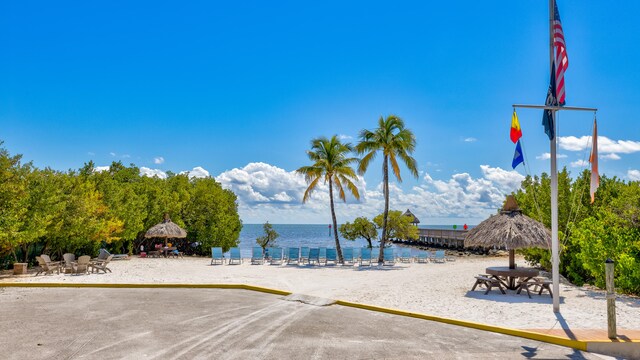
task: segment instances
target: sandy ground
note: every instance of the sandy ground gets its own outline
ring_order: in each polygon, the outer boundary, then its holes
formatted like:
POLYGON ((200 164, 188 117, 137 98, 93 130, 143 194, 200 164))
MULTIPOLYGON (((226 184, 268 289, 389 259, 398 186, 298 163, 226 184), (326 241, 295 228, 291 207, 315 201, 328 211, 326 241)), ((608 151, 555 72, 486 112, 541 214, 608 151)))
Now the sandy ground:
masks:
MULTIPOLYGON (((130 260, 112 261, 108 267, 114 272, 105 274, 33 276, 29 275, 0 277, 0 282, 167 283, 227 283, 256 285, 325 298, 357 302, 494 325, 525 329, 550 329, 554 328, 589 329, 607 329, 605 292, 561 283, 560 314, 553 313, 551 299, 546 292, 541 296, 533 294, 531 300, 526 295, 508 291, 505 296, 495 290, 486 295, 478 287, 474 292, 470 290, 475 281, 474 276, 484 272, 487 266, 507 266, 507 257, 479 257, 459 258, 455 261, 443 263, 424 263, 397 264, 392 267, 325 266, 267 265, 251 265, 247 258, 242 265, 210 265, 210 259, 193 257, 181 259, 155 259, 134 257, 130 260)), ((619 329, 640 329, 640 298, 620 295, 617 302, 617 323, 619 329)), ((518 264, 525 264, 523 258, 515 258, 518 264)))

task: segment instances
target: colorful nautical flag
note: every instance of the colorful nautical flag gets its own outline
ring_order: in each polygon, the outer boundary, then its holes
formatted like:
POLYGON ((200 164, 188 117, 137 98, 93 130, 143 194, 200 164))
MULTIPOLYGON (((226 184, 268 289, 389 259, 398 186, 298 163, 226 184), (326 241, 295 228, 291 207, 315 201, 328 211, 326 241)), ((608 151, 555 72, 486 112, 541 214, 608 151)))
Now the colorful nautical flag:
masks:
POLYGON ((512 163, 512 168, 515 169, 520 163, 524 163, 524 159, 523 155, 520 141, 518 140, 516 144, 515 152, 514 155, 512 163))
POLYGON ((591 203, 593 203, 595 199, 595 193, 599 186, 598 158, 597 139, 597 125, 595 117, 594 120, 594 127, 592 139, 592 148, 589 161, 591 164, 591 178, 590 185, 591 203))
POLYGON ((522 133, 518 118, 515 109, 514 110, 512 116, 510 135, 510 138, 513 143, 515 143, 522 137, 522 133))
MULTIPOLYGON (((543 124, 545 132, 548 136, 549 140, 553 140, 555 136, 555 112, 549 109, 545 109, 543 113, 542 126, 543 124)), ((558 106, 556 94, 555 70, 554 72, 555 65, 555 61, 554 64, 551 71, 552 71, 550 78, 550 84, 548 90, 547 97, 545 103, 546 106, 558 106)))
POLYGON ((564 35, 557 4, 558 3, 554 2, 553 38, 553 42, 555 49, 555 70, 556 74, 555 78, 556 82, 556 94, 559 106, 565 106, 565 97, 564 74, 568 67, 568 60, 564 35))

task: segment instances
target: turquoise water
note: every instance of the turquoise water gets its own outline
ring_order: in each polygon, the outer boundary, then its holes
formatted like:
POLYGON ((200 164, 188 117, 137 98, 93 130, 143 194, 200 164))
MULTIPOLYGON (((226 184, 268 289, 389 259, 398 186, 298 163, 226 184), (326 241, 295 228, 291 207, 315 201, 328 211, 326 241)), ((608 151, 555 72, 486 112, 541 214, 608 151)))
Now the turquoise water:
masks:
MULTIPOLYGON (((313 225, 307 224, 303 225, 289 224, 272 224, 274 230, 280 235, 276 240, 276 246, 283 248, 292 247, 335 247, 335 241, 333 237, 333 230, 327 225, 313 225)), ((263 224, 243 224, 243 228, 240 234, 240 241, 239 245, 242 257, 246 258, 250 258, 253 245, 257 247, 256 238, 264 235, 263 224)), ((352 241, 340 239, 341 247, 350 247, 359 248, 367 245, 367 241, 363 239, 352 241)), ((420 228, 439 229, 453 229, 452 225, 431 225, 427 226, 420 226, 420 228)), ((377 247, 380 242, 374 241, 372 246, 377 247)), ((463 226, 458 226, 459 230, 463 226)))

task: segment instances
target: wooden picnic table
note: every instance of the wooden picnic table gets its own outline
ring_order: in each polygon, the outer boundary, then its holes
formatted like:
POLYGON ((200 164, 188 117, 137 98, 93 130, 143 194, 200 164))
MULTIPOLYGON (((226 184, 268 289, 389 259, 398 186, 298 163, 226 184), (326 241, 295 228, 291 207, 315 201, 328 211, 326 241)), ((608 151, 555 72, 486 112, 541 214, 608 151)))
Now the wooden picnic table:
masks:
POLYGON ((518 267, 511 269, 507 266, 500 266, 498 267, 490 267, 486 268, 486 273, 492 276, 497 279, 508 289, 513 290, 517 290, 518 286, 516 283, 519 278, 522 278, 522 281, 527 281, 532 278, 539 275, 539 270, 532 268, 522 267, 518 267))

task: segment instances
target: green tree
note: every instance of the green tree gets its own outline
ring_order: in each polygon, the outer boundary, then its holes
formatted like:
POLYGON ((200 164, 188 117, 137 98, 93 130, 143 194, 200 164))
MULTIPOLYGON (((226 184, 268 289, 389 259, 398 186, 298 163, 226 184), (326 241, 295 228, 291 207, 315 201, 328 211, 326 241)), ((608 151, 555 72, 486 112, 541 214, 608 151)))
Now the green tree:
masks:
MULTIPOLYGON (((386 226, 387 238, 406 240, 417 239, 419 235, 419 229, 411 223, 412 217, 404 216, 402 212, 397 210, 392 210, 388 212, 387 228, 386 226)), ((379 214, 372 220, 380 230, 384 225, 384 214, 379 214)))
POLYGON ((311 150, 307 150, 307 155, 313 163, 311 166, 304 166, 298 169, 297 173, 304 175, 308 187, 304 193, 303 202, 306 202, 321 180, 329 186, 329 190, 330 206, 337 254, 339 262, 343 263, 343 258, 338 236, 338 230, 334 204, 334 186, 336 187, 339 199, 346 201, 346 197, 345 186, 355 198, 359 199, 359 192, 354 182, 358 180, 355 172, 351 165, 358 161, 357 159, 349 156, 353 149, 350 143, 343 144, 335 134, 330 140, 325 137, 316 138, 311 141, 311 150))
POLYGON ((415 151, 416 141, 415 136, 412 131, 406 128, 403 120, 395 115, 389 115, 386 119, 381 116, 378 122, 378 127, 372 131, 364 129, 360 133, 360 142, 356 145, 355 149, 360 155, 364 155, 360 161, 358 171, 361 175, 365 173, 371 162, 376 156, 378 152, 382 153, 383 159, 382 163, 383 177, 383 191, 385 199, 385 204, 383 216, 381 245, 378 262, 383 262, 383 249, 387 240, 388 233, 387 228, 388 224, 389 202, 389 163, 397 180, 402 183, 398 158, 405 164, 407 168, 414 177, 418 178, 417 161, 410 155, 415 151))
POLYGON ((368 219, 364 217, 358 217, 351 223, 347 222, 339 226, 339 230, 342 237, 348 240, 354 241, 359 238, 367 240, 369 249, 372 248, 372 240, 377 239, 378 233, 376 226, 373 222, 368 219))
POLYGON ((256 239, 256 243, 261 246, 264 252, 265 248, 270 246, 273 247, 276 243, 276 239, 280 236, 273 228, 271 224, 267 220, 267 222, 263 224, 264 235, 256 239))

